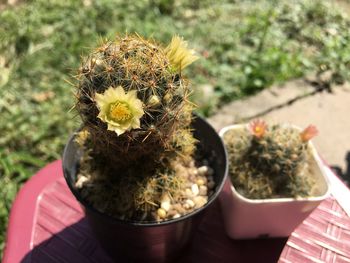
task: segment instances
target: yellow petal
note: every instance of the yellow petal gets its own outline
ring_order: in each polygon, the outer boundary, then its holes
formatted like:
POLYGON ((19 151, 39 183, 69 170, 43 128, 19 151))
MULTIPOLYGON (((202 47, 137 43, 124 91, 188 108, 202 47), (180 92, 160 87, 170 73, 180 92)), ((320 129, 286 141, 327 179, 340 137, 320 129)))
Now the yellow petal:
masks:
POLYGON ((171 66, 176 70, 181 70, 183 69, 198 59, 198 57, 194 55, 194 51, 187 48, 187 42, 182 40, 183 39, 178 36, 174 36, 172 39, 171 43, 165 48, 165 53, 170 62, 171 66))
POLYGON ((134 100, 137 99, 137 91, 135 90, 130 90, 126 95, 126 99, 130 100, 134 100))
POLYGON ((103 104, 107 102, 106 97, 103 96, 103 94, 96 93, 95 96, 95 100, 97 104, 98 107, 101 108, 103 104))
POLYGON ((132 128, 140 128, 140 119, 134 119, 132 124, 131 125, 132 128))
POLYGON ((108 128, 106 129, 116 132, 118 136, 119 136, 124 133, 125 133, 126 130, 116 126, 112 125, 108 123, 108 128))

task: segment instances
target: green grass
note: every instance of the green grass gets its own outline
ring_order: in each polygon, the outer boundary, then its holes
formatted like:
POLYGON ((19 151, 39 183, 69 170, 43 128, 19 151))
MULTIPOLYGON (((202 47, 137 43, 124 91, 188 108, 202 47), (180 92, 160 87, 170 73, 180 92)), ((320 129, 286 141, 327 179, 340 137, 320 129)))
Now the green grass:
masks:
POLYGON ((202 114, 210 114, 219 106, 229 101, 242 98, 277 83, 312 72, 333 71, 333 81, 340 82, 349 79, 350 45, 350 23, 348 18, 322 2, 309 0, 289 1, 236 1, 222 0, 218 1, 152 0, 131 1, 129 5, 123 0, 109 1, 39 0, 26 2, 0 12, 0 109, 1 115, 0 132, 0 257, 1 257, 9 210, 13 199, 19 188, 32 174, 47 163, 60 157, 65 142, 69 135, 79 124, 79 119, 70 110, 73 104, 72 88, 70 84, 74 71, 79 65, 80 56, 87 53, 100 37, 111 37, 117 32, 136 32, 147 37, 151 37, 168 44, 173 34, 183 35, 203 58, 187 71, 195 89, 194 100, 198 103, 202 114))

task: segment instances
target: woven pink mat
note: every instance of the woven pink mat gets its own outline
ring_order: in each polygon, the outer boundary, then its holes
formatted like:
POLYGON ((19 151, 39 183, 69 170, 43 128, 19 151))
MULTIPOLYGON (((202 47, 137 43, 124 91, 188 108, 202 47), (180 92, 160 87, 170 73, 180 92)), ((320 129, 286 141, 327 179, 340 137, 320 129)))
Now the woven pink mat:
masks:
POLYGON ((334 198, 330 197, 322 203, 292 234, 289 238, 283 251, 278 262, 288 263, 305 262, 313 262, 317 263, 326 262, 350 262, 350 219, 334 198))
MULTIPOLYGON (((107 263, 112 262, 100 247, 95 239, 80 207, 64 181, 60 161, 56 161, 44 168, 27 183, 20 192, 12 209, 3 263, 83 263, 87 262, 98 263, 107 263)), ((208 213, 199 227, 191 245, 178 262, 234 262, 243 263, 256 262, 260 263, 279 262, 287 263, 320 262, 350 262, 350 218, 340 206, 338 202, 331 196, 326 200, 296 229, 289 238, 246 240, 231 240, 225 233, 219 204, 216 202, 208 209, 208 213)), ((350 190, 345 188, 345 192, 350 190)))

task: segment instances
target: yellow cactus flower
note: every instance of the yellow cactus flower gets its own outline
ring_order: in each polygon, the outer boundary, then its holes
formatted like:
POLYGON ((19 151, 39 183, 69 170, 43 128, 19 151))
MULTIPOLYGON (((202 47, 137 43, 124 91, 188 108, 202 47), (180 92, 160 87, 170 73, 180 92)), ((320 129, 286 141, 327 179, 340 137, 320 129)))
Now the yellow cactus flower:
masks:
POLYGON ((258 139, 263 137, 267 129, 267 125, 265 121, 258 119, 257 120, 253 120, 249 125, 249 129, 252 135, 258 138, 258 139))
POLYGON ((95 98, 96 104, 100 111, 97 117, 109 125, 107 129, 116 132, 118 136, 131 129, 140 128, 140 119, 144 113, 142 103, 142 101, 137 98, 137 91, 133 90, 126 93, 121 86, 116 87, 118 88, 110 87, 102 94, 96 93, 95 98))
POLYGON ((180 71, 198 59, 199 57, 195 56, 194 54, 194 50, 191 50, 187 48, 187 42, 178 36, 173 36, 173 37, 170 44, 165 48, 165 53, 170 62, 170 63, 172 67, 175 71, 180 71))

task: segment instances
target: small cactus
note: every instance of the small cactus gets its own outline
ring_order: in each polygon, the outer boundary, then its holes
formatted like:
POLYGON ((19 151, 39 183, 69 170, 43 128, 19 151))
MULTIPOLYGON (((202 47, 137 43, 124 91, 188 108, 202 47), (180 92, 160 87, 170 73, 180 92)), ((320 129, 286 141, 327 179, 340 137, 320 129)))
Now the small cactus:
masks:
POLYGON ((311 178, 308 176, 309 170, 308 162, 310 157, 310 153, 308 141, 318 133, 314 126, 310 126, 301 132, 297 129, 293 127, 279 124, 268 126, 264 121, 256 120, 250 123, 247 130, 230 130, 224 136, 224 140, 227 147, 230 160, 230 172, 233 183, 239 192, 250 198, 256 198, 289 197, 306 196, 310 194, 311 178))
MULTIPOLYGON (((187 43, 178 37, 174 37, 170 45, 165 47, 152 40, 147 40, 135 34, 131 35, 118 36, 113 41, 107 40, 102 42, 82 63, 77 76, 76 99, 76 107, 83 121, 82 130, 77 136, 76 140, 93 161, 89 163, 89 174, 97 181, 103 182, 113 195, 125 200, 129 199, 129 204, 120 203, 112 207, 102 208, 112 215, 135 219, 143 218, 145 212, 152 210, 156 205, 161 195, 166 191, 175 198, 181 179, 176 177, 173 166, 177 163, 185 165, 192 161, 196 142, 191 131, 193 105, 189 100, 190 91, 187 80, 182 76, 182 70, 198 58, 187 47, 187 43)), ((89 198, 90 193, 96 185, 87 184, 83 190, 85 196, 92 203, 103 203, 106 197, 105 191, 101 191, 100 197, 89 198)))

